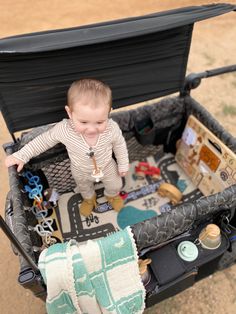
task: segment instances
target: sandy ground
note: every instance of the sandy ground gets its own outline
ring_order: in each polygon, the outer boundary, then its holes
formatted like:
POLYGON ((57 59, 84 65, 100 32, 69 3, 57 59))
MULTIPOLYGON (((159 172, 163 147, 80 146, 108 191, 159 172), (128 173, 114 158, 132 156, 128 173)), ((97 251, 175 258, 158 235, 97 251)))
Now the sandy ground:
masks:
MULTIPOLYGON (((150 13, 184 6, 206 4, 212 1, 193 1, 181 0, 177 1, 127 0, 110 1, 106 0, 90 0, 84 1, 72 0, 68 1, 62 0, 41 1, 17 0, 0 1, 0 38, 12 35, 37 31, 70 27, 102 21, 150 13)), ((147 310, 147 313, 178 314, 192 313, 197 314, 236 314, 236 265, 228 269, 218 273, 198 283, 193 287, 174 297, 164 301, 152 308, 147 310)), ((235 37, 236 32, 235 12, 195 24, 193 39, 187 73, 201 71, 235 63, 236 42, 235 37)), ((19 286, 17 279, 19 268, 18 261, 11 251, 8 240, 0 230, 0 282, 0 312, 4 314, 14 314, 18 313, 31 314, 41 314, 46 313, 44 303, 34 297, 31 293, 19 286)), ((191 94, 202 104, 235 136, 236 132, 235 115, 236 106, 235 102, 236 96, 236 73, 204 80, 202 86, 191 94), (225 114, 224 109, 230 106, 230 114, 225 114)), ((1 191, 0 195, 1 213, 3 215, 6 194, 9 188, 6 170, 3 163, 4 153, 2 149, 0 153, 1 171, 0 176, 1 191)), ((11 140, 2 118, 0 116, 0 140, 1 144, 11 140)), ((230 2, 236 4, 235 0, 230 2)))

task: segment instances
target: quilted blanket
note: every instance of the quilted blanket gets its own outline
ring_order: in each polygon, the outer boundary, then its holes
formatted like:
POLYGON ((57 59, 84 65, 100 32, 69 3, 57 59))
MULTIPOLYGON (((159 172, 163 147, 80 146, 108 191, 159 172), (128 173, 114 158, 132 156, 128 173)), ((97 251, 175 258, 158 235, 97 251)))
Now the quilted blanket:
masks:
POLYGON ((47 297, 46 306, 48 314, 71 314, 80 313, 85 314, 109 313, 130 314, 143 313, 145 305, 144 301, 145 297, 145 290, 140 278, 138 266, 138 258, 136 248, 131 230, 128 226, 126 229, 115 233, 108 237, 95 240, 90 240, 85 243, 80 245, 74 240, 65 243, 55 244, 42 252, 39 259, 39 268, 47 287, 47 297))

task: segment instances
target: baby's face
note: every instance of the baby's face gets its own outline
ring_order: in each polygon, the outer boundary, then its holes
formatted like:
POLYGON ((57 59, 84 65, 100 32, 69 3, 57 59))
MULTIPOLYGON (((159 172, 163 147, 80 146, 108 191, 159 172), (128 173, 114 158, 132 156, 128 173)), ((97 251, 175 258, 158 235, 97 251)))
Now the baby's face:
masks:
POLYGON ((74 125, 77 132, 81 134, 86 138, 91 140, 96 139, 99 134, 104 132, 107 126, 110 109, 108 105, 101 102, 102 103, 90 104, 86 104, 78 103, 73 105, 73 110, 67 111, 68 115, 72 120, 74 125))

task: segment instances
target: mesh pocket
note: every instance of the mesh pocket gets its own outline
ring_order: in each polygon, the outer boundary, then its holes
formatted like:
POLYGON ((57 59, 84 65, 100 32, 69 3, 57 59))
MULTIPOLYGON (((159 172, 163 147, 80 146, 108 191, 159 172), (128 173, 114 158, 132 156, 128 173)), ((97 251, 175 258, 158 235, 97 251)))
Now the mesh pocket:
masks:
POLYGON ((42 168, 42 172, 43 171, 48 181, 49 186, 55 188, 58 193, 61 194, 67 192, 73 191, 76 185, 71 173, 70 166, 70 161, 68 158, 61 161, 51 163, 43 167, 42 168))

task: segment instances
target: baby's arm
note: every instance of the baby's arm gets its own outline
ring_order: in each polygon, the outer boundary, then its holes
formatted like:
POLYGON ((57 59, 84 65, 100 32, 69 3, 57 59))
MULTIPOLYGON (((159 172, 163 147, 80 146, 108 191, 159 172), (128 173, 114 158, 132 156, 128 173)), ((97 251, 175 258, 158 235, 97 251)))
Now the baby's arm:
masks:
POLYGON ((129 168, 129 162, 127 146, 124 138, 122 134, 121 130, 116 122, 113 121, 113 151, 117 160, 118 165, 118 169, 120 176, 124 177, 127 173, 129 168))
POLYGON ((41 134, 24 146, 23 148, 11 155, 6 157, 5 164, 8 167, 15 165, 17 165, 17 172, 21 171, 25 163, 27 163, 31 158, 36 156, 44 152, 55 145, 60 142, 58 138, 61 132, 62 127, 61 125, 63 121, 58 123, 47 131, 41 134))

